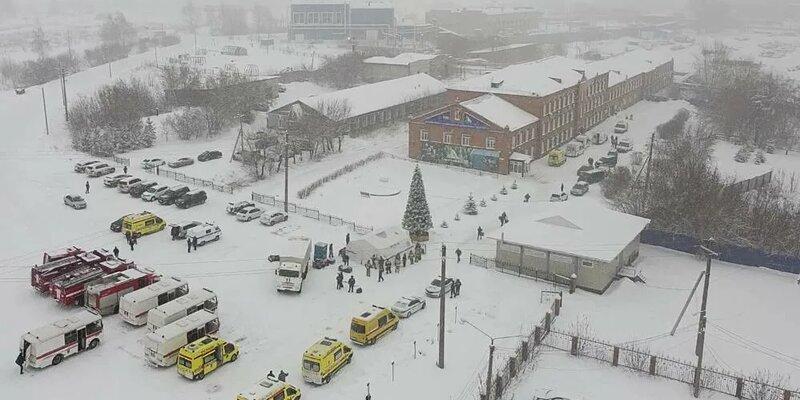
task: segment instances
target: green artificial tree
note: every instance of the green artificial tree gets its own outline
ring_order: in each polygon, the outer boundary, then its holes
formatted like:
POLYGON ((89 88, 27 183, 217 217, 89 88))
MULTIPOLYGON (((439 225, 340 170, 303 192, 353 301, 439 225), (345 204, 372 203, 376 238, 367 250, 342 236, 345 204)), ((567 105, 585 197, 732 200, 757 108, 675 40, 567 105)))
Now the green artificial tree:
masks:
POLYGON ((420 169, 416 165, 410 186, 407 204, 402 223, 402 227, 408 231, 412 240, 417 241, 424 241, 428 240, 428 231, 433 227, 431 215, 425 193, 425 189, 420 169))
POLYGON ((478 214, 478 210, 475 202, 472 195, 469 195, 469 196, 463 207, 463 212, 467 215, 476 215, 478 214))

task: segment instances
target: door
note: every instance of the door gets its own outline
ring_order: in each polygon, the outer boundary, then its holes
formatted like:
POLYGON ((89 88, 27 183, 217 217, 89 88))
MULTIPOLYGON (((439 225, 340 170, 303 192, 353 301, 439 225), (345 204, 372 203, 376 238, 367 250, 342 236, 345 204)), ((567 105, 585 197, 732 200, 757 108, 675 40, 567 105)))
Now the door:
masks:
POLYGON ((77 330, 78 340, 78 352, 85 350, 86 346, 86 332, 85 328, 84 328, 77 330))

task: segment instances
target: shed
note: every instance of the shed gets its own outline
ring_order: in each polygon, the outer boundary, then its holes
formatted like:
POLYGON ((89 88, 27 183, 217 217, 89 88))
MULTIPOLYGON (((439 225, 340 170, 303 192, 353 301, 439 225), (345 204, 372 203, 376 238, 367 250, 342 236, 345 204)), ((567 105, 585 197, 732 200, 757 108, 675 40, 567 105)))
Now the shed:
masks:
POLYGON ((353 260, 363 264, 374 255, 379 257, 390 258, 407 251, 413 247, 408 232, 399 227, 392 227, 363 237, 363 238, 351 241, 346 248, 348 254, 353 260))

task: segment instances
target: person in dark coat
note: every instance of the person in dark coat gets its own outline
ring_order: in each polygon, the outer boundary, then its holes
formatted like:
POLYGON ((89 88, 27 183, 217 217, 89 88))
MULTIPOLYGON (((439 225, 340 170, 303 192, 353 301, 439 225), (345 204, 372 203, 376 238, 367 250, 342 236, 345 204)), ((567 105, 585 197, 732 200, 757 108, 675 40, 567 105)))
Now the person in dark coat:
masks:
POLYGON ((454 285, 455 295, 458 296, 460 295, 461 283, 460 279, 456 279, 454 283, 454 285))
POLYGON ((343 273, 340 271, 337 276, 336 279, 336 289, 339 290, 343 288, 343 273))
POLYGON ((85 193, 88 194, 89 194, 90 190, 90 186, 89 181, 86 181, 85 187, 86 187, 85 193))
POLYGON ((409 262, 413 265, 415 262, 415 258, 412 251, 410 250, 409 249, 408 256, 409 262))
POLYGON ((24 374, 24 355, 22 351, 20 351, 17 358, 16 359, 15 363, 19 366, 20 370, 20 375, 23 374, 24 374))
POLYGON ((457 248, 455 252, 455 253, 457 256, 457 263, 460 263, 460 259, 461 259, 462 252, 460 248, 457 248))
POLYGON ((348 293, 352 293, 355 285, 356 281, 353 275, 351 275, 348 281, 348 293))
POLYGON ((368 259, 365 265, 366 269, 366 276, 370 278, 372 266, 372 261, 368 259))
POLYGON ((407 260, 406 254, 403 254, 402 259, 402 267, 405 268, 406 268, 407 260))
POLYGON ((267 376, 267 378, 271 378, 274 379, 275 377, 274 372, 271 370, 270 370, 267 376))
POLYGON ((334 255, 333 245, 332 242, 329 246, 329 255, 332 259, 334 255))
POLYGON ((345 252, 342 256, 343 261, 344 265, 349 266, 349 254, 348 256, 345 252))
POLYGON ((192 244, 192 240, 191 238, 187 238, 187 253, 191 253, 192 244))
POLYGON ((134 251, 134 246, 135 242, 132 236, 128 241, 130 248, 131 251, 134 251))
POLYGON ((346 245, 348 245, 350 241, 350 235, 348 232, 346 235, 346 245))
POLYGON ((127 166, 123 166, 123 173, 126 174, 127 174, 128 171, 128 167, 127 166))
POLYGON ((477 229, 477 233, 478 239, 479 240, 483 238, 483 230, 481 226, 480 225, 477 229))
POLYGON ((564 185, 562 182, 560 187, 561 189, 562 194, 564 191, 564 185))
POLYGON ((530 194, 526 193, 524 197, 524 201, 525 203, 529 202, 530 198, 530 194))
POLYGON ((279 374, 278 375, 278 380, 282 382, 285 382, 285 380, 288 375, 288 373, 282 370, 281 370, 279 374))
POLYGON ((504 226, 505 221, 502 215, 501 214, 498 218, 500 222, 500 225, 501 227, 504 226))
POLYGON ((115 258, 119 258, 119 251, 118 247, 115 246, 113 250, 113 253, 115 258))
POLYGON ((192 238, 192 244, 193 250, 195 250, 196 252, 197 248, 198 240, 196 236, 192 238))
POLYGON ((380 282, 384 281, 383 273, 384 271, 384 267, 382 263, 378 265, 378 282, 380 282))

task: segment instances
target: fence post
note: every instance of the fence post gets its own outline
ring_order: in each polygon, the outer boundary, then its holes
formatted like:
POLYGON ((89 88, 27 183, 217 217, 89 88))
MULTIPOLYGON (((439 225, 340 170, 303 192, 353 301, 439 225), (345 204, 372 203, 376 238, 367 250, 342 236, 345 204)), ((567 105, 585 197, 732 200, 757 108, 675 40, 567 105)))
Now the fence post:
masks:
POLYGON ((541 344, 542 336, 542 329, 540 326, 536 326, 534 332, 534 347, 539 345, 541 344))
POLYGON ((572 336, 571 339, 571 347, 570 354, 574 356, 578 356, 578 342, 579 338, 576 336, 572 336))
POLYGON ((561 303, 561 299, 560 298, 556 298, 555 300, 554 313, 555 316, 559 316, 560 314, 561 303))
POLYGON ((650 360, 649 371, 650 375, 655 375, 656 373, 656 356, 651 355, 650 360))
POLYGON ((742 399, 743 385, 744 383, 743 378, 739 377, 737 378, 736 379, 736 384, 735 397, 742 399))
MULTIPOLYGON (((522 350, 521 359, 522 362, 526 362, 528 358, 528 353, 529 349, 527 340, 523 340, 521 346, 522 350)), ((538 329, 538 328, 539 327, 535 328, 538 329)))
POLYGON ((783 393, 783 399, 786 400, 791 400, 792 396, 792 392, 788 389, 785 389, 783 393))
POLYGON ((514 378, 516 375, 516 357, 511 357, 509 360, 509 378, 514 378))
POLYGON ((550 312, 547 312, 545 315, 545 332, 549 332, 550 331, 551 321, 551 316, 550 312))
POLYGON ((618 366, 619 358, 619 347, 615 346, 614 345, 613 351, 612 362, 612 366, 618 366))

